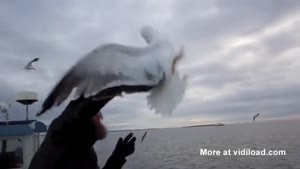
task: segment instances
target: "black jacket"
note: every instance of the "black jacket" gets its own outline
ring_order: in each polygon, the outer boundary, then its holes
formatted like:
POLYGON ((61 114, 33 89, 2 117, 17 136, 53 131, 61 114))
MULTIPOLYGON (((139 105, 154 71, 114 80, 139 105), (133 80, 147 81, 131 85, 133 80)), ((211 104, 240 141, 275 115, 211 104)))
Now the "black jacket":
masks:
MULTIPOLYGON (((64 112, 51 123, 45 138, 43 142, 34 156, 28 169, 99 169, 97 161, 97 156, 93 147, 93 146, 96 141, 94 133, 94 127, 90 119, 95 113, 88 114, 87 112, 91 112, 91 110, 85 110, 86 112, 77 111, 78 107, 72 107, 72 102, 70 108, 70 104, 64 112)), ((112 153, 112 154, 102 169, 120 169, 124 165, 126 161, 125 157, 120 156, 116 153, 112 153)))

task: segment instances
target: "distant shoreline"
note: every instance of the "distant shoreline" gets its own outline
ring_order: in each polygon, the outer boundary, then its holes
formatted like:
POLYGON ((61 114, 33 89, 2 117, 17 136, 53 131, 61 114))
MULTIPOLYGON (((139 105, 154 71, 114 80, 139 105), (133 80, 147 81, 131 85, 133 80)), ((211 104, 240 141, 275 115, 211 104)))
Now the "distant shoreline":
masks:
POLYGON ((222 123, 218 123, 214 124, 210 124, 200 125, 184 126, 180 127, 166 128, 153 128, 137 129, 129 129, 115 130, 111 130, 107 132, 123 132, 138 131, 153 130, 168 129, 184 128, 188 128, 201 127, 216 126, 224 126, 224 124, 222 123))
POLYGON ((209 124, 203 125, 199 125, 185 126, 180 128, 189 128, 198 127, 202 127, 215 126, 224 126, 224 124, 222 123, 219 123, 215 124, 209 124))

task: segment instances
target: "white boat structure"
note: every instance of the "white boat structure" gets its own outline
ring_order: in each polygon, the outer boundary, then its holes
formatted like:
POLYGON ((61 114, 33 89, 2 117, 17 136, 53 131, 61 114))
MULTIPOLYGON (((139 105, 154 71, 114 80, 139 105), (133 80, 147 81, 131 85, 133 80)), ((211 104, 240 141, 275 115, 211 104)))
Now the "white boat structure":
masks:
POLYGON ((0 169, 27 169, 33 156, 37 150, 41 143, 40 138, 40 133, 44 133, 48 130, 45 124, 41 122, 33 120, 26 120, 22 121, 18 121, 0 122, 0 148, 1 146, 0 153, 0 169))
POLYGON ((12 121, 7 120, 0 122, 0 169, 27 169, 29 166, 31 160, 35 153, 38 149, 41 143, 40 138, 41 138, 40 134, 47 132, 47 126, 43 123, 39 121, 33 120, 29 120, 28 115, 29 106, 38 100, 37 98, 37 94, 33 92, 19 92, 16 101, 26 106, 26 120, 12 121))

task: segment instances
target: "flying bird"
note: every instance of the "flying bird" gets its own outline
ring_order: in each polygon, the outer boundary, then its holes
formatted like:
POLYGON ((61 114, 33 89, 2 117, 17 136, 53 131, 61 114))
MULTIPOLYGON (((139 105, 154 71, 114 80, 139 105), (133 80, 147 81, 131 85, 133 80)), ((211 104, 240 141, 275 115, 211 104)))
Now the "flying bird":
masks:
POLYGON ((141 140, 143 142, 145 138, 148 133, 147 130, 142 137, 141 140))
POLYGON ((8 125, 9 115, 9 110, 11 106, 11 104, 0 102, 0 112, 3 113, 7 122, 8 125))
POLYGON ((85 98, 90 97, 97 100, 112 98, 119 96, 124 92, 127 93, 148 92, 147 101, 149 107, 159 114, 164 115, 170 115, 182 100, 185 93, 187 83, 186 76, 180 76, 176 66, 184 55, 182 47, 179 51, 175 50, 171 41, 160 32, 150 26, 144 26, 140 31, 141 36, 146 41, 146 46, 128 46, 114 43, 106 44, 100 46, 90 52, 78 61, 62 78, 53 89, 43 103, 41 111, 36 114, 39 116, 55 106, 58 106, 66 100, 70 94, 74 92, 74 99, 84 96, 85 98))
POLYGON ((10 104, 2 102, 0 102, 0 112, 4 114, 7 114, 11 106, 10 104))
POLYGON ((253 117, 253 121, 257 120, 255 119, 261 114, 258 113, 254 116, 253 117))
POLYGON ((35 69, 32 64, 35 62, 39 61, 39 58, 35 58, 28 63, 27 64, 24 68, 26 70, 35 70, 35 69))

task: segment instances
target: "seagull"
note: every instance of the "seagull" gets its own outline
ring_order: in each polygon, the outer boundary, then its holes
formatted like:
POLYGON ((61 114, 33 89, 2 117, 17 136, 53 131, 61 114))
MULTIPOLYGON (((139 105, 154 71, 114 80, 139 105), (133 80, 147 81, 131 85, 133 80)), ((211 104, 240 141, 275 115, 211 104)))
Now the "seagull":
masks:
POLYGON ((143 142, 145 138, 148 133, 147 130, 142 137, 141 140, 141 142, 143 142))
POLYGON ((253 121, 257 120, 255 119, 261 114, 258 113, 253 117, 253 121))
POLYGON ((8 124, 9 116, 9 109, 11 108, 11 104, 0 102, 0 112, 4 114, 7 124, 8 124))
POLYGON ((32 65, 32 63, 39 61, 39 58, 35 58, 29 62, 24 68, 26 70, 35 70, 35 69, 32 65))
POLYGON ((177 105, 181 102, 184 96, 187 84, 187 76, 180 76, 177 68, 177 64, 183 57, 183 48, 180 48, 177 52, 174 48, 172 43, 160 32, 150 26, 145 26, 141 28, 140 33, 146 44, 145 46, 130 46, 114 43, 105 44, 98 47, 93 50, 80 59, 62 78, 53 89, 43 103, 42 108, 37 114, 38 117, 54 106, 60 106, 74 91, 74 99, 81 97, 91 97, 96 100, 107 99, 111 99, 117 96, 122 96, 122 92, 127 93, 148 92, 147 101, 148 105, 156 114, 160 114, 164 116, 168 116, 172 114, 177 105))
POLYGON ((5 103, 4 102, 0 102, 0 112, 4 114, 7 114, 11 106, 11 104, 5 103))

